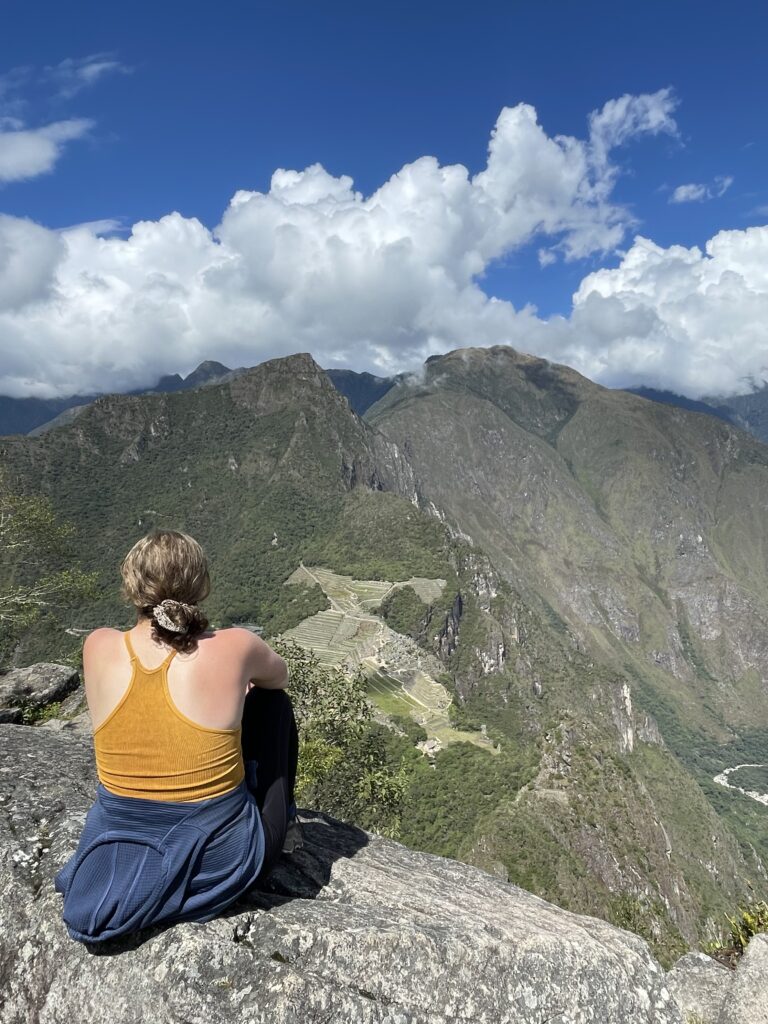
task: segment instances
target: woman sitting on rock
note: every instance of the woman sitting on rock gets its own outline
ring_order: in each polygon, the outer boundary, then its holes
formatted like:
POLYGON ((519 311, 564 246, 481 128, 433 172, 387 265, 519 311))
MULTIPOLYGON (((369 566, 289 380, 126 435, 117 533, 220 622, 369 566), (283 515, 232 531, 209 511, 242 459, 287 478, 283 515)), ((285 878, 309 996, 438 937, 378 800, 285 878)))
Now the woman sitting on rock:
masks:
POLYGON ((99 785, 75 854, 56 877, 55 884, 64 897, 63 917, 70 935, 80 941, 99 942, 152 925, 185 920, 205 921, 214 917, 268 871, 282 850, 301 844, 293 797, 297 757, 297 731, 290 701, 285 692, 289 677, 285 661, 257 636, 242 627, 211 631, 199 604, 210 592, 209 574, 203 549, 191 536, 162 529, 143 538, 131 549, 122 564, 123 593, 137 610, 137 624, 125 633, 111 628, 97 629, 86 638, 83 653, 84 684, 92 723, 99 785))

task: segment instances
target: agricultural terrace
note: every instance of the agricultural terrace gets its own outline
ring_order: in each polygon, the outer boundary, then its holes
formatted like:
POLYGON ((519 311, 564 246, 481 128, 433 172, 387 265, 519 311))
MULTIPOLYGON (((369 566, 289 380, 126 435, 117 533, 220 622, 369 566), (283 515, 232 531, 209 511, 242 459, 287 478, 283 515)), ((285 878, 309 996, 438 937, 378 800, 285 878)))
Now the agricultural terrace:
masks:
POLYGON ((452 699, 446 688, 433 677, 442 670, 439 661, 416 645, 414 641, 394 631, 374 611, 395 588, 411 586, 426 604, 441 596, 446 580, 415 577, 402 581, 357 580, 325 569, 301 564, 286 581, 286 585, 320 585, 332 606, 309 617, 281 635, 314 652, 322 664, 352 667, 361 666, 367 676, 369 695, 379 709, 387 715, 409 715, 425 729, 429 740, 436 740, 440 746, 455 742, 469 742, 493 751, 493 745, 483 733, 459 731, 451 726, 449 712, 452 699))

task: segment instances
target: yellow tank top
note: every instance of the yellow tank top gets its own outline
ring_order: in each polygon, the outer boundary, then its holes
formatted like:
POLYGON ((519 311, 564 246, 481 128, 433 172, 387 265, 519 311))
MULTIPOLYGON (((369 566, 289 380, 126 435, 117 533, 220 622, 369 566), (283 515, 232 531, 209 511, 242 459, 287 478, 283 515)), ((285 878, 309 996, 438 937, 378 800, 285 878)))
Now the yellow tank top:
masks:
POLYGON ((241 745, 241 725, 234 729, 214 729, 197 724, 183 714, 174 704, 168 688, 167 669, 176 652, 172 651, 161 665, 151 670, 144 667, 137 658, 128 635, 124 635, 132 666, 131 680, 125 694, 103 722, 94 731, 94 745, 98 778, 107 790, 117 795, 165 801, 197 801, 220 795, 236 788, 245 777, 241 745))

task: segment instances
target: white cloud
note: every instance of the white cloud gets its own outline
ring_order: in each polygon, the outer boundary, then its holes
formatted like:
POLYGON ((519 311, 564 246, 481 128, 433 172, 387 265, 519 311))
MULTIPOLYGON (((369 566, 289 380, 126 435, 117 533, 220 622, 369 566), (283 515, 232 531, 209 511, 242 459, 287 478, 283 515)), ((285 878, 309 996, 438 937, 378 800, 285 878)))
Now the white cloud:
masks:
POLYGON ((617 99, 608 101, 600 111, 593 112, 589 117, 590 136, 594 161, 601 166, 606 167, 611 150, 640 134, 661 134, 677 135, 677 127, 671 115, 677 103, 671 89, 667 88, 654 93, 637 96, 626 94, 617 99))
POLYGON ((112 73, 129 73, 131 69, 123 65, 111 54, 102 53, 80 58, 68 58, 55 65, 40 69, 29 66, 17 67, 0 76, 0 185, 30 179, 51 171, 62 155, 67 143, 83 138, 93 127, 93 121, 83 118, 60 119, 32 128, 27 122, 42 119, 29 117, 30 109, 43 97, 46 101, 68 99, 112 73))
POLYGON ((681 203, 695 201, 700 201, 708 198, 708 187, 702 184, 695 184, 694 183, 677 186, 672 193, 669 200, 670 203, 681 203))
POLYGON ((62 240, 57 234, 29 221, 0 214, 0 310, 11 311, 22 309, 29 304, 52 296, 56 271, 65 255, 65 247, 62 240))
POLYGON ((51 171, 62 154, 67 143, 85 136, 94 123, 87 119, 72 119, 59 121, 37 128, 26 128, 17 120, 4 119, 0 124, 0 184, 32 178, 51 171))
POLYGON ((0 219, 0 394, 63 394, 149 385, 162 373, 191 370, 202 359, 215 358, 230 365, 250 365, 268 358, 308 349, 320 363, 386 373, 416 368, 428 355, 461 346, 504 343, 566 363, 606 383, 662 382, 682 390, 728 384, 747 372, 760 373, 766 285, 754 278, 761 260, 767 264, 762 241, 744 231, 714 238, 711 251, 661 249, 639 238, 617 268, 588 276, 577 293, 572 318, 541 321, 528 306, 521 310, 482 291, 482 274, 491 262, 530 242, 539 243, 541 263, 616 250, 634 219, 610 197, 618 172, 610 152, 635 136, 675 132, 672 96, 664 90, 647 97, 621 97, 590 116, 588 139, 546 135, 529 105, 503 109, 491 136, 486 169, 472 177, 462 165, 442 166, 430 156, 404 166, 369 197, 356 192, 349 176, 334 177, 317 164, 302 171, 276 170, 268 192, 238 191, 215 231, 177 213, 135 225, 129 237, 99 237, 104 224, 82 225, 57 233, 11 218, 0 219), (737 359, 726 354, 734 340, 743 347, 737 359))
POLYGON ((562 361, 571 363, 592 378, 609 385, 643 384, 676 390, 695 398, 707 394, 731 394, 746 391, 745 378, 768 379, 768 227, 751 227, 743 231, 721 231, 707 242, 704 250, 674 246, 665 249, 639 236, 616 269, 602 269, 585 277, 574 297, 574 311, 557 350, 562 361))
POLYGON ((60 97, 68 100, 84 89, 94 84, 105 76, 113 73, 128 74, 133 70, 123 64, 111 53, 98 53, 81 58, 66 58, 56 65, 46 67, 43 71, 42 78, 51 83, 60 97))
POLYGON ((56 230, 63 232, 68 232, 80 229, 84 229, 95 235, 108 235, 118 233, 129 233, 131 229, 125 227, 122 220, 114 218, 107 218, 73 224, 56 230))
POLYGON ((677 204, 688 202, 704 201, 721 197, 730 187, 734 180, 732 176, 720 176, 715 178, 713 185, 697 184, 692 183, 678 186, 673 191, 668 202, 677 204))

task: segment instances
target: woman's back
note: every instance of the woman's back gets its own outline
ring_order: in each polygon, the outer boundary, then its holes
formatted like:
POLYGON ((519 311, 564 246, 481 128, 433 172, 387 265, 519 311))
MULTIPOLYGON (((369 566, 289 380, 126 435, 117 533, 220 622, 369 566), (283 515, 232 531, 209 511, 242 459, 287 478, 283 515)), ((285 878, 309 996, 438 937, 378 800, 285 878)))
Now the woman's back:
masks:
POLYGON ((94 744, 99 780, 112 794, 169 801, 198 801, 229 792, 242 782, 244 775, 240 725, 248 680, 254 669, 254 650, 260 641, 245 630, 235 629, 201 635, 193 652, 177 653, 156 642, 141 624, 126 634, 108 628, 91 634, 84 650, 84 679, 94 730, 94 744))
MULTIPOLYGON (((175 706, 188 718, 206 728, 234 729, 240 723, 248 679, 254 676, 254 646, 259 639, 245 629, 234 628, 207 632, 199 637, 195 651, 176 654, 167 670, 168 689, 175 706)), ((85 689, 94 730, 98 728, 115 709, 128 690, 133 671, 131 656, 125 641, 126 636, 140 664, 150 671, 158 669, 171 653, 171 648, 154 642, 149 627, 140 624, 126 633, 113 629, 98 629, 88 636, 83 652, 85 689)))

